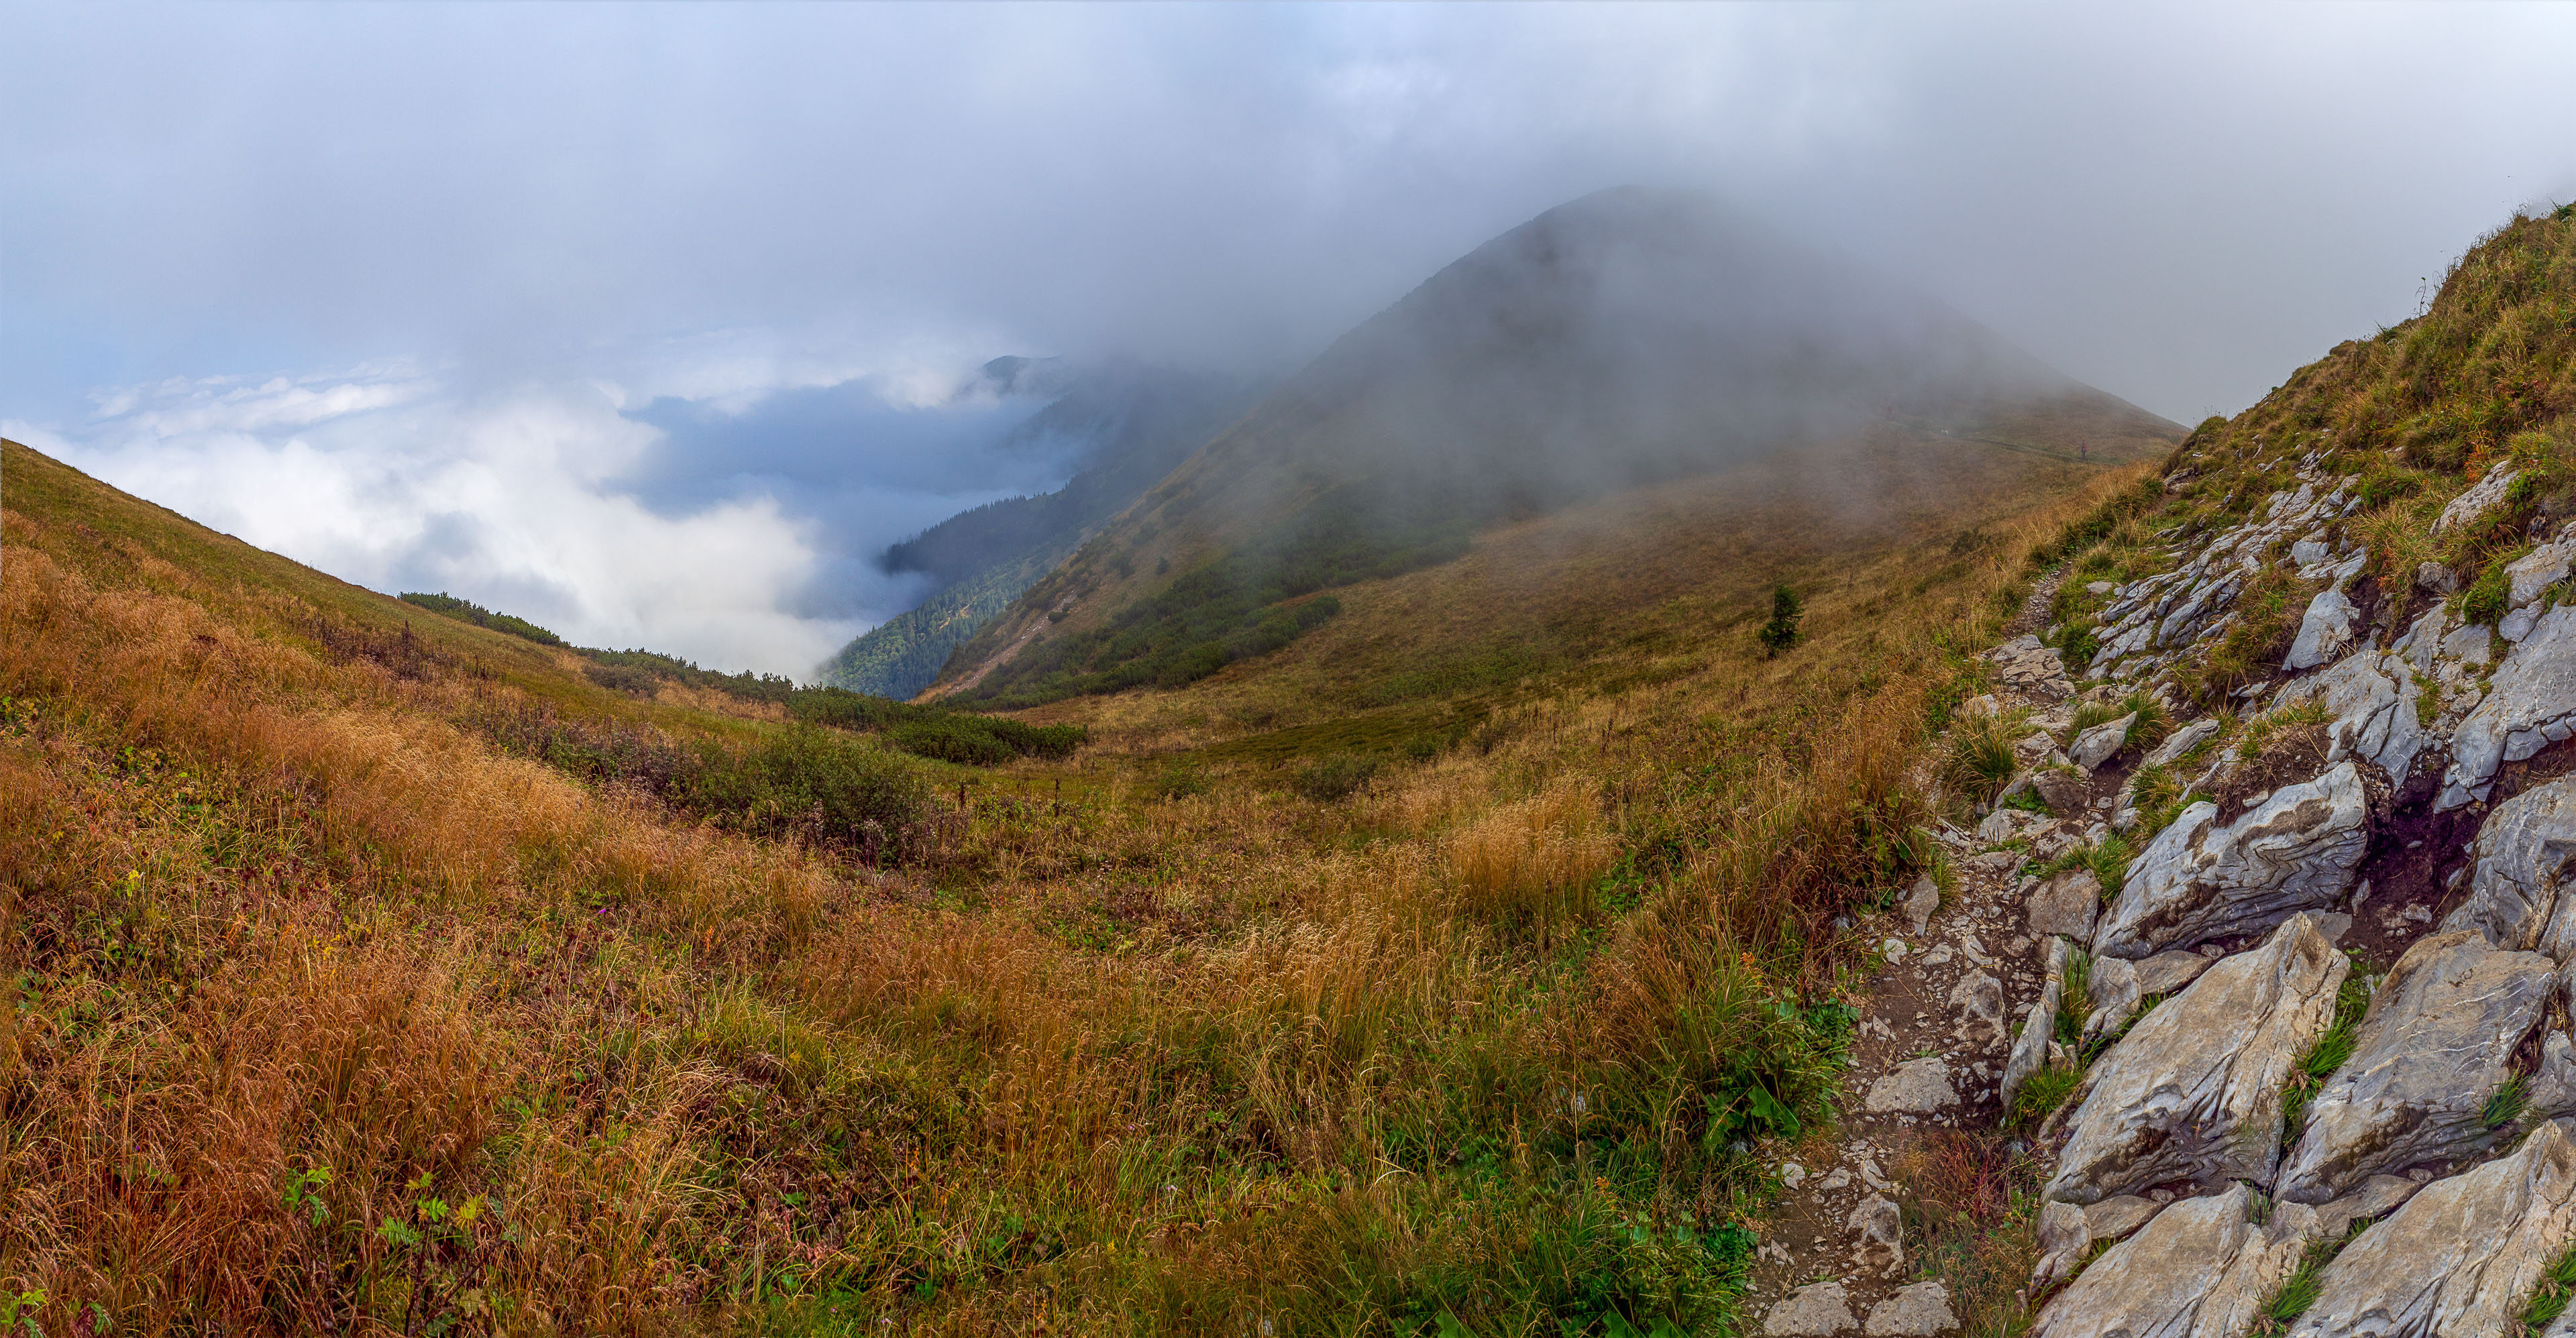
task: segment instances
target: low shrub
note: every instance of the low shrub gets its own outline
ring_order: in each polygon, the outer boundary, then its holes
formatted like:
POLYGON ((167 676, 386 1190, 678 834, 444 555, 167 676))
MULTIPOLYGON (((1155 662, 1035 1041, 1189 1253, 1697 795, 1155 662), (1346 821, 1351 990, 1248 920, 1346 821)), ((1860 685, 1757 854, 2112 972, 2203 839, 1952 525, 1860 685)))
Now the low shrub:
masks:
POLYGON ((1358 754, 1336 753, 1327 755, 1299 768, 1291 780, 1291 787, 1296 793, 1318 802, 1333 803, 1346 799, 1367 785, 1376 775, 1382 763, 1377 758, 1358 754))
POLYGON ((909 833, 927 818, 931 801, 929 786, 915 766, 880 748, 809 726, 790 726, 746 747, 703 744, 699 769, 683 784, 682 799, 689 807, 727 827, 772 835, 798 834, 806 839, 834 843, 862 843, 870 826, 887 834, 909 833))

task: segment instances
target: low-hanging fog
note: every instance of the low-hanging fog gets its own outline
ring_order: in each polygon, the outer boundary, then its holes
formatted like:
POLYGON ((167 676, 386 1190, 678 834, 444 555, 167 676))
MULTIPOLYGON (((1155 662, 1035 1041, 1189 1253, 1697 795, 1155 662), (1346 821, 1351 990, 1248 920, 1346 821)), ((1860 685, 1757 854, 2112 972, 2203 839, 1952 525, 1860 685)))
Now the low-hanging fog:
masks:
POLYGON ((1366 7, 7 6, 0 13, 13 68, 0 109, 0 431, 209 524, 377 589, 444 589, 536 619, 585 644, 650 645, 721 666, 798 674, 922 588, 873 560, 890 543, 978 502, 1054 486, 1080 464, 1080 443, 1015 433, 1047 393, 978 371, 998 354, 1057 356, 1074 369, 1125 357, 1277 379, 1471 249, 1563 201, 1630 181, 1707 192, 1803 243, 1901 277, 2072 375, 2182 422, 2239 408, 2335 341, 2408 316, 2447 258, 2520 205, 2576 197, 2575 13, 2562 8, 1366 7))

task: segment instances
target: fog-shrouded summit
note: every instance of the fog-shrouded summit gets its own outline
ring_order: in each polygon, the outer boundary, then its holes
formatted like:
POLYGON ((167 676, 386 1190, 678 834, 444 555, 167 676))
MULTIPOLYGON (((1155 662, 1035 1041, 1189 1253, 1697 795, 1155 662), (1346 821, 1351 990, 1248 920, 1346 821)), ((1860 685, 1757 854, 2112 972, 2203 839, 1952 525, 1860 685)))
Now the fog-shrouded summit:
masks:
MULTIPOLYGON (((1283 643, 1335 611, 1318 590, 1444 561, 1463 552, 1473 530, 1591 497, 1895 432, 2111 462, 2165 447, 2177 426, 2063 375, 1938 300, 1791 240, 1703 194, 1628 186, 1561 205, 1477 248, 1341 339, 1188 461, 950 660, 940 689, 1018 705, 1148 682, 1182 683, 1283 643)), ((1872 492, 1873 480, 1818 472, 1814 487, 1872 492)))

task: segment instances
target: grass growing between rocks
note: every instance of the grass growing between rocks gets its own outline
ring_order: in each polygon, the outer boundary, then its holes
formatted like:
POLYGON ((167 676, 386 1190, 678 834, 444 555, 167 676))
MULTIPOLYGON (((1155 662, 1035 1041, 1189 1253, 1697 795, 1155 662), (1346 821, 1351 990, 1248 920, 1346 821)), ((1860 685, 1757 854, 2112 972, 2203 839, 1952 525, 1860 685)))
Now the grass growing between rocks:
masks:
MULTIPOLYGON (((55 1333, 95 1310, 111 1328, 636 1333, 672 1330, 1361 1334, 1703 1331, 1732 1325, 1763 1207, 1754 1146, 1826 1115, 1850 1023, 1834 917, 1899 893, 1926 864, 1909 769, 1979 646, 2021 598, 2017 564, 1979 559, 1918 594, 1914 582, 1958 561, 1944 538, 1810 598, 1804 642, 1771 660, 1727 628, 1594 661, 1593 675, 1489 710, 1484 733, 1305 794, 1274 764, 1102 749, 968 770, 783 722, 705 712, 601 689, 533 644, 444 618, 405 651, 398 608, 205 538, 11 446, 10 579, 0 590, 0 1147, 0 1287, 46 1294, 36 1318, 55 1333), (786 750, 711 817, 659 776, 655 730, 683 749, 786 750), (880 847, 807 823, 823 786, 859 805, 890 783, 917 838, 880 847), (521 750, 483 722, 551 719, 521 750), (188 544, 213 544, 230 565, 201 576, 188 544)), ((2016 548, 2091 505, 2080 498, 1985 524, 2016 548)))
POLYGON ((2318 1089, 2351 1058, 2359 1025, 2368 1010, 2374 982, 2356 969, 2347 974, 2338 991, 2333 1017, 2327 1029, 2318 1035, 2293 1068, 2283 1099, 2282 1147, 2286 1150, 2294 1146, 2305 1130, 2308 1104, 2318 1089))
POLYGON ((2526 1338, 2537 1338, 2565 1313, 2572 1297, 2576 1297, 2576 1244, 2571 1244, 2545 1268, 2520 1316, 2521 1333, 2526 1338))

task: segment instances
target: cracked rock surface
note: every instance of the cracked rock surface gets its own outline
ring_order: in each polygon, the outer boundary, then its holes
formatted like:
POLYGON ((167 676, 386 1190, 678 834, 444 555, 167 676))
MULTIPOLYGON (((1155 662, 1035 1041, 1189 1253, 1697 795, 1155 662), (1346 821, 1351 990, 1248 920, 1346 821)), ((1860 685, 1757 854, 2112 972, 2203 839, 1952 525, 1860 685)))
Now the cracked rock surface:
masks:
POLYGON ((2329 1202, 2375 1173, 2400 1170, 2417 1162, 2465 1157, 2494 1142, 2497 1133, 2481 1121, 2482 1106, 2509 1079, 2507 1061, 2539 1022, 2558 978, 2554 962, 2541 954, 2496 949, 2475 931, 2460 930, 2418 940, 2379 986, 2356 1035, 2352 1057, 2328 1078, 2309 1104, 2305 1134, 2281 1171, 2280 1197, 2313 1204, 2329 1202))
POLYGON ((2326 908, 2344 897, 2367 846, 2368 795, 2356 764, 2346 760, 2310 781, 2281 787, 2238 816, 2221 815, 2209 801, 2193 804, 2131 863, 2121 893, 2103 917, 2092 942, 2096 954, 2135 959, 2228 936, 2265 932, 2301 910, 2326 908))
POLYGON ((2043 1198, 2082 1204, 2176 1180, 2211 1188, 2231 1179, 2270 1184, 2279 1154, 2282 1086, 2299 1058, 2331 1022, 2336 993, 2351 965, 2319 929, 2314 916, 2301 913, 2279 927, 2261 949, 2218 961, 2182 993, 2146 1014, 2087 1074, 2056 1173, 2043 1190, 2043 1198))
POLYGON ((2511 1155, 2423 1187, 2392 1215, 2367 1229, 2321 1271, 2318 1298, 2290 1330, 2291 1338, 2375 1338, 2379 1335, 2502 1335, 2517 1331, 2520 1312, 2545 1269, 2576 1236, 2576 1145, 2564 1120, 2544 1123, 2511 1155))

